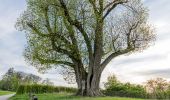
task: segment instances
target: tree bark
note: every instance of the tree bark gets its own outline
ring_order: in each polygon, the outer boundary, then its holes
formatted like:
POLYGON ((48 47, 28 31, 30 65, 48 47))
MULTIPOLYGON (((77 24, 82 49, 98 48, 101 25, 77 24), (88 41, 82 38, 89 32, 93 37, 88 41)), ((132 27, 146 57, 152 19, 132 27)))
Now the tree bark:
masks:
POLYGON ((83 79, 83 77, 81 78, 79 77, 83 75, 78 74, 80 75, 76 74, 76 78, 78 86, 78 90, 76 94, 76 95, 83 96, 88 96, 92 97, 97 96, 103 96, 103 95, 100 90, 99 86, 101 75, 101 73, 93 72, 92 71, 90 78, 90 80, 87 79, 89 79, 87 74, 83 79))

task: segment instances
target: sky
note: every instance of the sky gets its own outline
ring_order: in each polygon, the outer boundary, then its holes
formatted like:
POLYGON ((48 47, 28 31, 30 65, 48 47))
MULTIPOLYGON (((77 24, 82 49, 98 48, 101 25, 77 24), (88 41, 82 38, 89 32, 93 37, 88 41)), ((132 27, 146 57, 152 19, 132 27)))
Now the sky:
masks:
MULTIPOLYGON (((115 74, 120 81, 125 82, 129 82, 137 84, 142 84, 146 82, 146 80, 148 80, 152 78, 161 77, 170 80, 170 45, 169 47, 170 41, 170 12, 169 14, 170 8, 170 0, 143 0, 144 5, 150 10, 149 13, 150 14, 149 18, 149 22, 155 27, 155 31, 157 35, 157 39, 153 46, 152 46, 140 53, 135 53, 127 56, 123 55, 119 57, 112 60, 108 65, 102 74, 101 80, 101 84, 106 81, 107 77, 111 75, 115 74)), ((16 69, 15 70, 19 71, 23 71, 28 73, 32 73, 40 76, 44 79, 46 78, 50 78, 55 84, 56 85, 63 86, 67 85, 68 86, 67 82, 64 81, 62 75, 56 70, 50 71, 49 73, 41 74, 33 67, 26 63, 23 56, 23 52, 25 47, 27 43, 26 42, 25 34, 22 32, 17 31, 14 26, 17 19, 20 15, 26 8, 26 4, 25 0, 0 0, 0 78, 8 69, 12 67, 16 69)), ((74 85, 70 85, 69 83, 69 86, 76 86, 74 85)))

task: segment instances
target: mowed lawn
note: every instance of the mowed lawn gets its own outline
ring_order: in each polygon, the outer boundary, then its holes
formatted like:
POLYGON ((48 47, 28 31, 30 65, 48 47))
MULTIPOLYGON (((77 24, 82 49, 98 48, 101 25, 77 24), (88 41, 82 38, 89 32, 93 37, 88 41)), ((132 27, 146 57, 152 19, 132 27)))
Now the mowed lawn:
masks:
MULTIPOLYGON (((39 94, 35 96, 38 96, 38 100, 145 100, 143 99, 130 98, 126 98, 112 97, 97 97, 93 98, 87 97, 80 97, 72 96, 69 94, 39 94)), ((11 98, 9 99, 12 100, 29 100, 29 99, 28 95, 17 95, 11 98)))
POLYGON ((0 89, 0 96, 4 95, 13 94, 14 94, 14 92, 6 91, 1 91, 0 89))

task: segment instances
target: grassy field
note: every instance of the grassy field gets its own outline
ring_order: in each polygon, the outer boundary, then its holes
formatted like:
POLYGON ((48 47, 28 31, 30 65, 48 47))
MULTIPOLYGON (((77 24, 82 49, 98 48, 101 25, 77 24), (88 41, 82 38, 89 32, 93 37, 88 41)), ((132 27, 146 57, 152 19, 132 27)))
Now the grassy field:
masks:
POLYGON ((5 91, 1 91, 0 89, 0 96, 3 95, 13 94, 15 92, 5 91))
MULTIPOLYGON (((83 97, 78 97, 72 96, 69 94, 39 94, 35 96, 38 96, 38 100, 145 100, 143 99, 135 99, 137 98, 133 99, 131 98, 126 98, 112 97, 98 97, 94 98, 86 97, 81 98, 83 97)), ((11 98, 9 99, 12 100, 29 100, 28 95, 17 95, 11 98)))

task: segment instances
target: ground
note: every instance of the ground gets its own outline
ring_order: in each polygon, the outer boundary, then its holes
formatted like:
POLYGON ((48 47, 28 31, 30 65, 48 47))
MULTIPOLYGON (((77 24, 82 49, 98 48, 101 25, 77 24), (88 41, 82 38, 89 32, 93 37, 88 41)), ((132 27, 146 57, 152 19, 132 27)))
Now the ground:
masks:
POLYGON ((13 94, 14 94, 14 92, 6 91, 1 91, 0 89, 0 96, 4 95, 13 94))
MULTIPOLYGON (((78 97, 72 96, 69 94, 62 93, 58 94, 39 94, 35 96, 38 96, 38 100, 145 100, 143 99, 139 99, 133 98, 135 99, 130 98, 126 98, 112 97, 99 97, 93 98, 85 97, 81 98, 83 97, 78 97)), ((9 99, 12 100, 29 100, 28 95, 17 95, 11 98, 9 99)))

